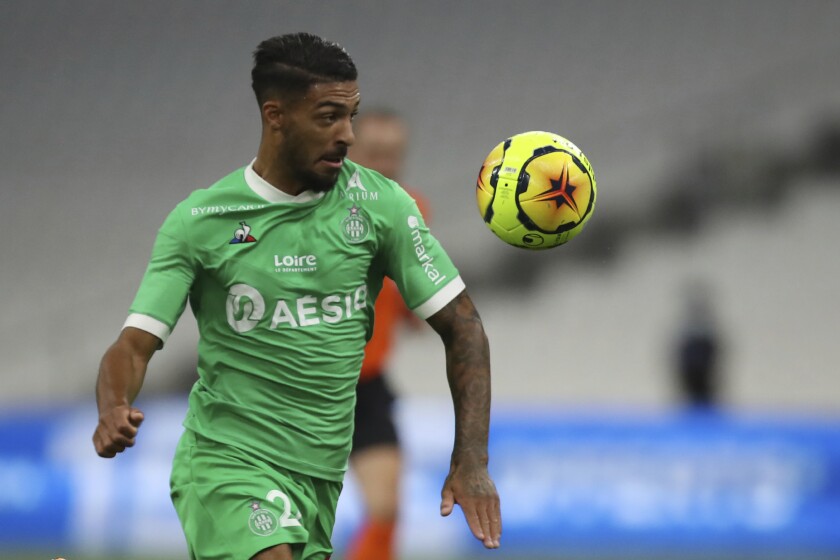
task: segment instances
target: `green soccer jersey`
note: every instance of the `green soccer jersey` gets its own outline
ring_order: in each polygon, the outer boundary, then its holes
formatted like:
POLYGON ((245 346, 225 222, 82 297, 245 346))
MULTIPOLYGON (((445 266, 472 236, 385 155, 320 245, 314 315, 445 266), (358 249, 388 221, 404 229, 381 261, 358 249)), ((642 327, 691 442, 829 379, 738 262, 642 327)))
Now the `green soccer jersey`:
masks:
POLYGON ((346 160, 335 188, 319 195, 308 190, 293 198, 268 184, 249 166, 232 173, 208 189, 195 191, 169 214, 158 234, 151 259, 125 325, 143 329, 165 341, 189 300, 199 327, 198 380, 191 391, 185 427, 209 439, 228 444, 288 469, 328 480, 340 480, 346 468, 353 427, 354 388, 372 326, 374 302, 386 274, 396 282, 408 306, 424 320, 439 310, 463 290, 464 284, 446 253, 428 230, 413 199, 401 187, 377 173, 346 160))

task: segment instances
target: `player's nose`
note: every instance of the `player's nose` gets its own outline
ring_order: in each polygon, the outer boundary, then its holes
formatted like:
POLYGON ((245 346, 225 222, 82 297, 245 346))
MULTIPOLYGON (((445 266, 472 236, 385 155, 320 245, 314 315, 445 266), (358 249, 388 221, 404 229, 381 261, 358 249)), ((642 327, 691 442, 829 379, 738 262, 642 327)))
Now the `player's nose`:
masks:
POLYGON ((347 146, 350 146, 354 143, 355 139, 351 118, 347 118, 342 120, 342 124, 339 128, 337 141, 347 146))

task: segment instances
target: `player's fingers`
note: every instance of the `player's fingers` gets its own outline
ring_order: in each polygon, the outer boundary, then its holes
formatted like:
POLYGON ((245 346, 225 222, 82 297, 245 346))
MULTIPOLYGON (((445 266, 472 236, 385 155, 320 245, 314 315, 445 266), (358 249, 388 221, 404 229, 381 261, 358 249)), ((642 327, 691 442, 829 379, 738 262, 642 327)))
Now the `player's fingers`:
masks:
POLYGON ((484 546, 487 548, 497 548, 500 546, 501 526, 501 517, 498 499, 492 498, 488 498, 480 512, 480 517, 485 533, 484 546))
POLYGON ((454 495, 451 489, 447 486, 445 486, 440 494, 442 498, 440 506, 440 512, 441 516, 448 516, 452 511, 454 507, 454 495))
POLYGON ((482 524, 486 529, 487 538, 497 545, 501 534, 501 520, 500 505, 498 496, 488 496, 483 499, 480 506, 479 513, 482 524))
POLYGON ((97 430, 92 437, 93 444, 96 452, 99 456, 106 457, 105 453, 106 453, 102 439, 97 430))
POLYGON ((476 509, 475 500, 470 500, 468 501, 460 502, 461 507, 470 530, 477 539, 484 541, 485 537, 485 533, 482 528, 482 523, 479 515, 476 509))
POLYGON ((126 438, 130 439, 135 437, 138 431, 137 427, 131 424, 121 424, 117 429, 118 434, 126 438))
POLYGON ((118 433, 113 435, 112 440, 117 444, 123 447, 133 447, 135 443, 135 437, 137 433, 137 429, 130 426, 130 430, 123 429, 118 433))
POLYGON ((99 451, 98 450, 98 455, 104 458, 111 458, 115 457, 118 452, 120 452, 115 449, 108 447, 107 447, 99 451))
POLYGON ((100 436, 94 436, 94 444, 98 455, 104 458, 113 458, 118 453, 124 450, 124 447, 112 441, 107 441, 100 436))
POLYGON ((106 440, 104 448, 112 452, 118 453, 122 451, 126 448, 127 440, 121 438, 119 439, 114 439, 106 440))
POLYGON ((116 453, 124 452, 126 447, 134 447, 134 436, 137 435, 137 428, 129 426, 121 426, 115 430, 105 430, 102 436, 102 440, 103 448, 108 449, 116 453))
POLYGON ((499 499, 497 498, 493 500, 489 513, 490 519, 490 537, 497 549, 500 545, 500 539, 502 531, 501 509, 499 499))
POLYGON ((490 527, 491 523, 490 518, 490 514, 488 513, 486 504, 482 500, 478 505, 476 513, 483 537, 478 537, 483 539, 483 545, 487 548, 495 548, 495 544, 492 535, 490 527))
POLYGON ((129 415, 129 420, 132 425, 138 428, 142 423, 144 419, 144 414, 139 409, 131 408, 129 415))

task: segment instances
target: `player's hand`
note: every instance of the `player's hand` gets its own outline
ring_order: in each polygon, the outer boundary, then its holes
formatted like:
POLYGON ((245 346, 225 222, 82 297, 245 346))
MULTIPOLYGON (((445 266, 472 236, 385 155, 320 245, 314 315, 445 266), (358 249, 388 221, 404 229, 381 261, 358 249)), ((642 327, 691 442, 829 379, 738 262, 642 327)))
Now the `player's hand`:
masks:
POLYGON ((135 439, 139 428, 144 418, 143 413, 138 409, 126 405, 113 408, 100 416, 98 425, 93 436, 93 441, 97 454, 102 457, 111 458, 135 444, 135 439))
POLYGON ((485 467, 459 467, 453 466, 444 484, 441 494, 442 498, 440 512, 442 516, 448 516, 452 511, 456 503, 460 505, 470 529, 475 537, 483 542, 487 549, 499 548, 502 528, 499 497, 496 488, 485 467))

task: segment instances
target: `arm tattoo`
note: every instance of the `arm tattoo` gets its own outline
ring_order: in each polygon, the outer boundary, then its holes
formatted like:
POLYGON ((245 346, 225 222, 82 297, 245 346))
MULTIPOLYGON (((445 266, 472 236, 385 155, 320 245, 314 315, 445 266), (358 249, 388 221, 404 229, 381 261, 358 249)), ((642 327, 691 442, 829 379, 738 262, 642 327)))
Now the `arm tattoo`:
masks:
POLYGON ((467 293, 463 291, 446 306, 429 319, 429 323, 440 335, 445 346, 447 375, 455 409, 456 429, 452 463, 466 463, 486 465, 488 460, 487 451, 491 394, 489 344, 479 315, 467 293))

